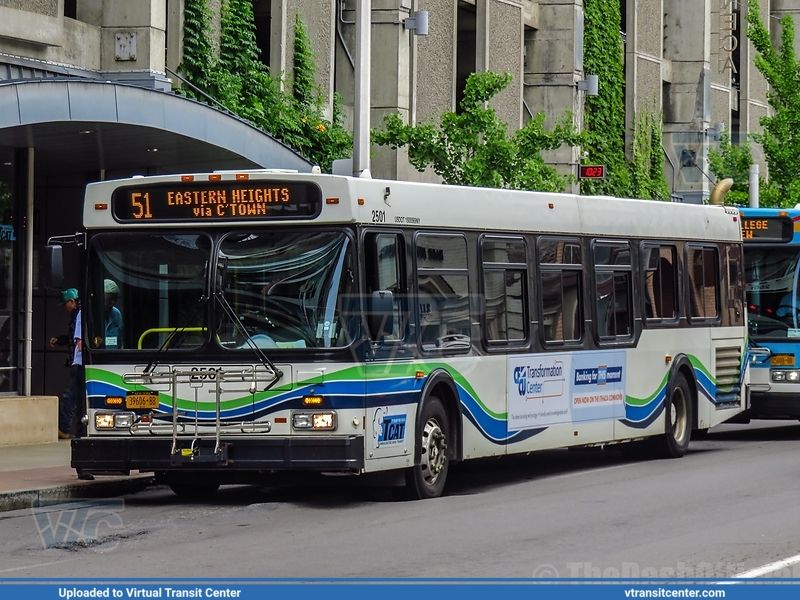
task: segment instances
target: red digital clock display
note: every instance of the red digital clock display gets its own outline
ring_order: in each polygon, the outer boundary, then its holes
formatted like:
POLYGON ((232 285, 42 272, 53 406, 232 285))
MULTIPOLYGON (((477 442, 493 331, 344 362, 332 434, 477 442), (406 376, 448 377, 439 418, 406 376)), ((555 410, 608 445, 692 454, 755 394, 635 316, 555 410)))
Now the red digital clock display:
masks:
POLYGON ((579 168, 579 177, 582 179, 605 179, 605 166, 601 165, 581 165, 579 168))

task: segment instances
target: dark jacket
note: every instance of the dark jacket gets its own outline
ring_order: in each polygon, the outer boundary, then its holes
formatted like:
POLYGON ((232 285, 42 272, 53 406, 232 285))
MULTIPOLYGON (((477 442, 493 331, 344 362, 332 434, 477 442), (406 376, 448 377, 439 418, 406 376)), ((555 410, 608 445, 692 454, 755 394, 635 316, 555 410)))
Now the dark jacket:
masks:
POLYGON ((75 339, 81 335, 79 331, 77 337, 75 330, 77 316, 80 311, 80 305, 77 303, 70 315, 70 323, 68 333, 60 336, 59 335, 54 345, 63 346, 67 346, 68 350, 68 357, 65 362, 65 366, 71 366, 74 359, 76 343, 75 339))

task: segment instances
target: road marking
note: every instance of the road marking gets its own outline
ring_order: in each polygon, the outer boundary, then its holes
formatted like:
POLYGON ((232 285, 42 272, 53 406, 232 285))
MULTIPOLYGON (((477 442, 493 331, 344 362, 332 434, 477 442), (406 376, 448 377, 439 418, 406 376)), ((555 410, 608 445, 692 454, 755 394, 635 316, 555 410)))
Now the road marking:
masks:
POLYGON ((795 564, 800 563, 800 554, 778 561, 732 576, 734 579, 755 578, 795 564))
POLYGON ((73 561, 77 559, 71 558, 67 559, 32 565, 16 567, 8 569, 0 570, 0 573, 5 573, 27 569, 31 569, 40 567, 53 565, 73 561))

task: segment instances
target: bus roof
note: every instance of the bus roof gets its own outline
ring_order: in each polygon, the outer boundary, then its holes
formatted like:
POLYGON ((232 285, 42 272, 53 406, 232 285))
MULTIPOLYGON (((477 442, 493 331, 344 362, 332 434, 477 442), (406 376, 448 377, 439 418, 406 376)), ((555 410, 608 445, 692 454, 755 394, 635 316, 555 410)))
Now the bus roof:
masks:
POLYGON ((553 233, 676 239, 736 241, 742 239, 737 208, 708 206, 596 196, 505 190, 291 172, 280 170, 252 171, 140 177, 94 183, 87 186, 84 208, 84 224, 87 229, 140 227, 209 227, 236 224, 273 225, 290 223, 323 224, 361 223, 397 227, 440 228, 553 233), (220 191, 204 197, 202 190, 216 188, 251 190, 250 198, 260 198, 251 191, 261 186, 284 187, 291 191, 293 184, 310 184, 320 190, 318 213, 305 217, 257 216, 215 218, 213 210, 208 217, 202 207, 208 202, 218 202, 220 191), (116 190, 143 192, 157 189, 166 204, 167 194, 190 188, 198 190, 181 208, 181 214, 171 218, 170 208, 165 208, 154 218, 130 218, 122 223, 111 200, 116 190), (185 208, 187 203, 193 203, 193 208, 185 208))

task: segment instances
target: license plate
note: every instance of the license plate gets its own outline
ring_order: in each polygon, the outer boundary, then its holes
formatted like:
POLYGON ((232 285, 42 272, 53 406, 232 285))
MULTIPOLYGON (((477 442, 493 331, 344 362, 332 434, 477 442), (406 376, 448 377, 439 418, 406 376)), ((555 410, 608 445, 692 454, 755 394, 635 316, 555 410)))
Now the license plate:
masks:
POLYGON ((793 354, 777 354, 770 357, 770 362, 771 366, 794 366, 795 362, 795 358, 793 354))
POLYGON ((134 392, 128 392, 128 393, 125 399, 125 405, 127 409, 156 409, 159 405, 159 394, 155 391, 138 391, 134 392))

